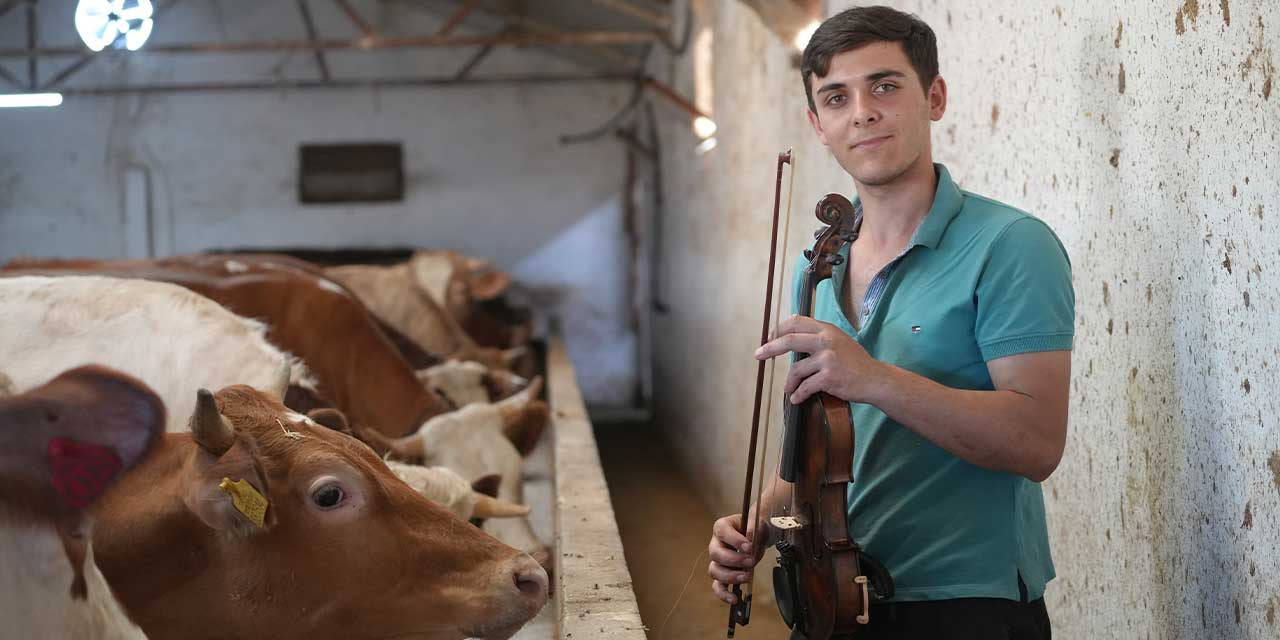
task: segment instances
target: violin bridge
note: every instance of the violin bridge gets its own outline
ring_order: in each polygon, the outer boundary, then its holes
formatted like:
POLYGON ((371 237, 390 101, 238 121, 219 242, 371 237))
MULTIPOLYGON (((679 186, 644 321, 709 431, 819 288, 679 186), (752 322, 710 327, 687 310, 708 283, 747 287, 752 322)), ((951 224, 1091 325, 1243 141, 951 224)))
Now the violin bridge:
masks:
POLYGON ((790 530, 803 528, 804 524, 797 518, 793 516, 776 516, 769 519, 770 524, 776 529, 783 530, 790 530))

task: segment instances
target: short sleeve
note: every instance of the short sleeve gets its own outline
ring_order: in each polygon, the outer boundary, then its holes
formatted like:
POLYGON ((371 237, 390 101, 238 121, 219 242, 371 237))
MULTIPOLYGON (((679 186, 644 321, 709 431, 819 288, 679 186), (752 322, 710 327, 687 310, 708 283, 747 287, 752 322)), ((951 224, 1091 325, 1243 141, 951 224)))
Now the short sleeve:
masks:
POLYGON ((995 240, 977 285, 975 296, 977 308, 975 332, 981 355, 985 361, 1023 353, 1065 350, 1072 349, 1074 333, 1074 296, 1069 258, 1057 237, 1045 223, 1033 217, 1025 217, 1010 223, 995 240))

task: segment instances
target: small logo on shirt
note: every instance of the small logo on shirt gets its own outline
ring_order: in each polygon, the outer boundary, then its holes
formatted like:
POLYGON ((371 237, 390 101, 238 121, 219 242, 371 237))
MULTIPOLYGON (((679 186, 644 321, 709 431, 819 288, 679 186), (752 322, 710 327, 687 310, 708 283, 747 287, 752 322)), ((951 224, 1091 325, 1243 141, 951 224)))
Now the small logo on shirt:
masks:
POLYGON ((910 330, 912 334, 918 334, 922 331, 922 327, 918 325, 913 325, 910 330))

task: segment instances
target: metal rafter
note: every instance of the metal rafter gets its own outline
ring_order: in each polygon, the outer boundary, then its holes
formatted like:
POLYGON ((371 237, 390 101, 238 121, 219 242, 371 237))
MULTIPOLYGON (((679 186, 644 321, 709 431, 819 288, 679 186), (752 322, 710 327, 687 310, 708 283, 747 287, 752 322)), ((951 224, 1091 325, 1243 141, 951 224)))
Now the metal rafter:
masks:
POLYGON ((657 28, 666 29, 670 27, 671 20, 668 15, 648 10, 634 5, 624 0, 590 0, 596 4, 608 8, 614 11, 645 22, 657 28))
POLYGON ((466 0, 466 2, 455 11, 441 28, 436 33, 437 36, 446 36, 451 32, 469 16, 478 6, 480 0, 466 0))
MULTIPOLYGON (((508 35, 501 37, 464 35, 458 36, 443 36, 380 37, 371 39, 344 40, 324 39, 314 43, 304 40, 253 41, 232 43, 196 43, 147 46, 145 51, 150 54, 270 52, 275 51, 306 51, 314 49, 317 44, 328 50, 374 50, 467 47, 491 45, 500 46, 551 46, 644 44, 656 41, 658 37, 655 33, 624 31, 583 31, 577 32, 508 35)), ((83 49, 72 47, 0 49, 0 57, 5 58, 37 56, 66 56, 81 54, 83 49)), ((121 51, 106 49, 94 55, 119 55, 121 51)))
POLYGON ((312 89, 356 88, 364 89, 379 88, 407 88, 437 86, 486 86, 506 84, 568 84, 610 82, 635 83, 635 76, 630 74, 605 73, 601 74, 550 74, 519 76, 502 76, 479 78, 432 77, 386 78, 369 80, 353 79, 335 79, 327 83, 315 80, 294 80, 209 83, 159 84, 137 85, 130 87, 92 87, 68 89, 62 93, 67 96, 105 96, 109 95, 241 91, 295 89, 301 90, 312 89))
POLYGON ((6 69, 0 66, 0 77, 17 89, 22 90, 27 90, 26 84, 6 69))
POLYGON ((376 38, 377 35, 375 31, 349 3, 348 0, 334 0, 351 21, 362 34, 364 38, 376 38))
MULTIPOLYGON (((27 46, 30 51, 36 49, 37 39, 37 24, 35 0, 28 0, 27 9, 27 46)), ((38 54, 31 53, 28 57, 28 89, 33 92, 37 90, 38 86, 37 64, 38 54)))
POLYGON ((331 80, 331 76, 324 52, 324 48, 320 43, 311 13, 306 0, 297 0, 298 7, 308 36, 308 40, 313 46, 313 52, 322 80, 327 83, 331 80))

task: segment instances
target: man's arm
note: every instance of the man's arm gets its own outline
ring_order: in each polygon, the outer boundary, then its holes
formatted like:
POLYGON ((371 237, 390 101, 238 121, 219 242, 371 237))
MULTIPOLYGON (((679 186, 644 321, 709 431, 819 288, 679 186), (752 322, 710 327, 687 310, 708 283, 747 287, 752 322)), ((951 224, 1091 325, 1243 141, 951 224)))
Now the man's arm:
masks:
POLYGON ((1050 475, 1060 462, 1065 445, 1070 375, 1070 351, 1051 351, 1007 356, 987 362, 995 391, 962 390, 950 388, 907 370, 874 360, 856 341, 835 326, 803 316, 793 316, 778 326, 778 337, 756 351, 760 360, 790 352, 810 353, 809 357, 792 365, 785 388, 797 404, 820 390, 850 402, 871 403, 890 417, 959 458, 983 468, 1011 472, 1040 483, 1050 475))

